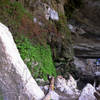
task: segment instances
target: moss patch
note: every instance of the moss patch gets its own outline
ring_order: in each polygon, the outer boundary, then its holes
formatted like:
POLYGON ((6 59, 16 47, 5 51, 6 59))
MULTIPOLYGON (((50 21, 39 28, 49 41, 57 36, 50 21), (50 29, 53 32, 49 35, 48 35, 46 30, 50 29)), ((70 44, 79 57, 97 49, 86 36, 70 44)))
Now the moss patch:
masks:
POLYGON ((45 78, 43 79, 47 80, 47 75, 56 76, 56 70, 53 63, 52 59, 51 50, 49 45, 46 45, 45 47, 41 45, 35 45, 33 46, 29 40, 27 38, 23 37, 20 39, 16 39, 16 43, 18 48, 21 55, 21 56, 26 63, 32 74, 35 78, 45 78), (38 65, 34 66, 34 63, 38 63, 38 65))
POLYGON ((18 28, 20 24, 21 20, 24 15, 26 15, 30 18, 32 18, 32 15, 22 6, 20 2, 14 1, 16 2, 12 2, 9 0, 0 0, 0 16, 1 14, 0 18, 0 22, 1 22, 7 26, 8 26, 11 32, 13 33, 17 33, 18 32, 18 28))

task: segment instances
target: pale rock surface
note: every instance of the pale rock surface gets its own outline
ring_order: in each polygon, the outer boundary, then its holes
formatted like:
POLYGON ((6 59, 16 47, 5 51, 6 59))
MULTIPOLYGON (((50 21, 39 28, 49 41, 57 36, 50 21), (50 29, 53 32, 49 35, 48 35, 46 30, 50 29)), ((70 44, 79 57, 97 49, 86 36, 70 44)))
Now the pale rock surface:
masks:
POLYGON ((55 84, 56 84, 56 88, 58 89, 65 94, 66 94, 72 97, 73 98, 77 97, 77 95, 78 97, 80 93, 78 89, 77 88, 77 84, 73 77, 70 75, 69 78, 69 80, 65 80, 62 76, 58 76, 55 84))
POLYGON ((4 100, 39 100, 43 98, 44 97, 44 93, 42 91, 38 86, 34 79, 32 77, 27 67, 24 63, 20 56, 20 55, 17 49, 12 36, 8 28, 1 23, 0 24, 0 90, 2 91, 4 98, 4 100))
POLYGON ((67 86, 71 88, 72 89, 76 89, 77 87, 77 83, 74 78, 70 75, 69 74, 69 79, 67 81, 67 86))
POLYGON ((51 99, 52 100, 59 100, 59 95, 54 91, 50 91, 51 99))
POLYGON ((50 19, 55 20, 59 20, 58 11, 57 13, 54 9, 50 8, 50 6, 46 4, 44 4, 45 10, 45 17, 48 21, 50 19))
POLYGON ((43 100, 60 100, 59 97, 59 96, 55 91, 51 90, 50 90, 43 100))
POLYGON ((79 100, 96 100, 96 97, 94 96, 94 92, 96 92, 95 88, 90 84, 88 84, 83 88, 80 98, 79 96, 79 100))

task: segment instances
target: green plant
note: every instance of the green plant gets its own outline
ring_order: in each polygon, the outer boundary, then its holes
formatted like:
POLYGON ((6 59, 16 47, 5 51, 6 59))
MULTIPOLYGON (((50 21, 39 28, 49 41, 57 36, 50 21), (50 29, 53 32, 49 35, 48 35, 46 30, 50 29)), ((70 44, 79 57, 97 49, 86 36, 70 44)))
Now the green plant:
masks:
POLYGON ((30 18, 32 19, 32 15, 23 7, 21 3, 16 1, 12 2, 9 0, 0 0, 0 13, 1 17, 0 15, 0 21, 7 26, 8 26, 11 32, 14 33, 18 32, 18 29, 21 23, 22 18, 25 14, 26 15, 30 18))
POLYGON ((42 78, 46 80, 47 80, 47 75, 56 76, 56 70, 53 63, 52 58, 50 47, 49 45, 45 46, 45 47, 41 45, 35 45, 33 46, 29 40, 27 38, 23 37, 20 39, 16 39, 16 43, 22 58, 23 58, 24 62, 26 59, 27 61, 26 63, 32 74, 35 78, 42 78), (33 63, 37 62, 38 62, 38 65, 36 66, 35 67, 33 63))

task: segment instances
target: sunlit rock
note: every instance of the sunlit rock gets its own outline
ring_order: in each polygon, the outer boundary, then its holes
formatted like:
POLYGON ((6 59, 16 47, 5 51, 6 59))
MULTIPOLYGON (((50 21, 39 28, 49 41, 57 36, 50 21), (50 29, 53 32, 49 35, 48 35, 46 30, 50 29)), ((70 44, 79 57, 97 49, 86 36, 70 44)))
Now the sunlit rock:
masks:
POLYGON ((70 75, 69 78, 69 80, 65 80, 62 76, 58 76, 56 82, 56 88, 60 90, 59 91, 63 92, 63 93, 68 95, 72 97, 73 98, 77 98, 78 97, 80 93, 78 89, 77 88, 77 84, 73 77, 70 75))
POLYGON ((54 9, 50 8, 47 4, 44 4, 45 10, 45 17, 48 21, 50 19, 55 20, 59 20, 58 11, 57 13, 54 9))
POLYGON ((80 98, 79 96, 79 100, 96 100, 96 97, 94 96, 94 92, 96 92, 95 88, 90 84, 88 84, 83 88, 80 98))
POLYGON ((39 100, 43 98, 44 94, 41 89, 40 89, 35 81, 32 77, 27 67, 24 63, 20 56, 20 55, 17 49, 12 36, 8 28, 1 23, 0 24, 0 90, 3 92, 4 100, 20 100, 18 99, 25 100, 39 100))
POLYGON ((70 87, 72 89, 76 89, 77 87, 77 83, 74 78, 70 75, 69 74, 69 78, 66 83, 68 87, 70 87))
POLYGON ((51 97, 52 100, 59 100, 59 96, 55 91, 51 91, 50 93, 51 97))

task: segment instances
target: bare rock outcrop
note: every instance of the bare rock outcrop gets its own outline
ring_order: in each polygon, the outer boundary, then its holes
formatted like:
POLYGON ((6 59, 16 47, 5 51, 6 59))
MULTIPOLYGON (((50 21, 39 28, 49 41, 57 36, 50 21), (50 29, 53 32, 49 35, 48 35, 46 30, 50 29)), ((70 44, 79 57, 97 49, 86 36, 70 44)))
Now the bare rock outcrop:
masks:
POLYGON ((0 24, 0 89, 2 93, 3 97, 4 100, 39 100, 43 98, 44 94, 41 89, 40 89, 35 81, 32 77, 27 67, 24 63, 20 56, 20 55, 17 49, 12 36, 8 28, 1 23, 0 24))

